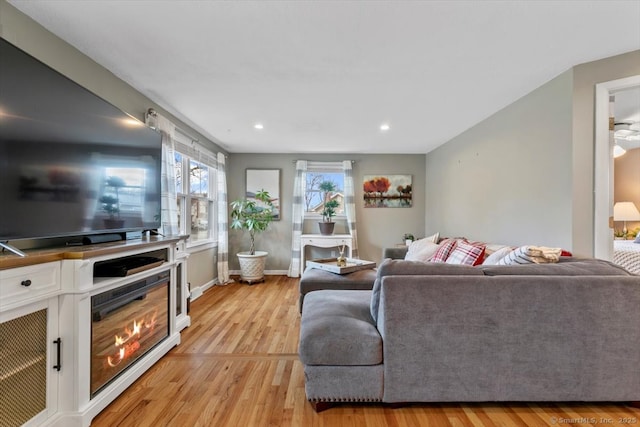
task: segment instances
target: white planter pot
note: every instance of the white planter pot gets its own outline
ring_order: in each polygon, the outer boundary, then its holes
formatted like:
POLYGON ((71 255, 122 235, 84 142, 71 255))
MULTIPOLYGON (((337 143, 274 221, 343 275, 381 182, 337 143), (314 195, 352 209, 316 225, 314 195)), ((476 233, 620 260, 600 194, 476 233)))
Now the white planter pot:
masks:
POLYGON ((255 255, 252 255, 248 252, 239 252, 237 255, 240 265, 241 273, 241 281, 245 281, 251 284, 257 282, 264 280, 264 270, 268 253, 264 251, 255 251, 255 255))

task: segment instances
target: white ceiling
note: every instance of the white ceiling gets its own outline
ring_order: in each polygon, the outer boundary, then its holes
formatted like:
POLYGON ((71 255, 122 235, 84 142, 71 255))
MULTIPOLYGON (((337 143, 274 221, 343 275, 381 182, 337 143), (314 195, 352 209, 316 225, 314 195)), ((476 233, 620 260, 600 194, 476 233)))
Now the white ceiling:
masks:
POLYGON ((640 1, 332 1, 115 1, 97 0, 17 1, 9 2, 231 153, 275 153, 352 152, 371 153, 426 153, 575 65, 634 50, 640 49, 640 1), (391 129, 383 133, 378 128, 382 122, 390 123, 391 129), (252 127, 257 121, 265 125, 261 132, 252 127))

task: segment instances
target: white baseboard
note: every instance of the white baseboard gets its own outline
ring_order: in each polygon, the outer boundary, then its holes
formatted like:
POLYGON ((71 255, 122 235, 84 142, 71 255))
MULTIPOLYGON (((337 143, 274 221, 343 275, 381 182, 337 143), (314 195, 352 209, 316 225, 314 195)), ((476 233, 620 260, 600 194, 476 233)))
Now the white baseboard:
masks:
POLYGON ((199 298, 204 292, 214 286, 217 282, 217 278, 216 278, 212 280, 203 285, 190 289, 190 301, 192 302, 199 298))
MULTIPOLYGON (((288 270, 265 270, 264 273, 266 275, 286 275, 288 274, 288 270)), ((242 271, 238 270, 230 270, 229 273, 231 275, 240 275, 242 271)))

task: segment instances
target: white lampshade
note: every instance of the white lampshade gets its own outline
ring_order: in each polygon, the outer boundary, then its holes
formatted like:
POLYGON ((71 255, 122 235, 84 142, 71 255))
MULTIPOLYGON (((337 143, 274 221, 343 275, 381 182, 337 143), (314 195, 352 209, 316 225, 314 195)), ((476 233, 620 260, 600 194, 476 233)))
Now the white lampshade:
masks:
POLYGON ((640 221, 640 212, 633 202, 619 202, 614 205, 614 212, 613 216, 615 221, 640 221))
POLYGON ((619 145, 615 144, 613 148, 613 154, 614 158, 617 158, 625 154, 626 152, 626 150, 619 145))

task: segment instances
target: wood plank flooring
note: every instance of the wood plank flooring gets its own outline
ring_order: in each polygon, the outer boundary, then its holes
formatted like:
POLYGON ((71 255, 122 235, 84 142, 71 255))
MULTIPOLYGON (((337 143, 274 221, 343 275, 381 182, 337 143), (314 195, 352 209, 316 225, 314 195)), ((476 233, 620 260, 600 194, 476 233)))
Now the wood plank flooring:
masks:
POLYGON ((640 410, 622 405, 601 404, 415 404, 395 409, 386 405, 344 404, 316 414, 307 401, 304 392, 304 373, 297 354, 299 328, 298 297, 298 280, 280 276, 268 276, 265 282, 251 286, 237 283, 211 289, 191 304, 192 325, 182 332, 182 343, 171 351, 92 421, 94 427, 190 426, 241 427, 285 426, 322 427, 416 427, 430 426, 439 427, 484 426, 489 427, 570 425, 575 426, 640 426, 640 410))

